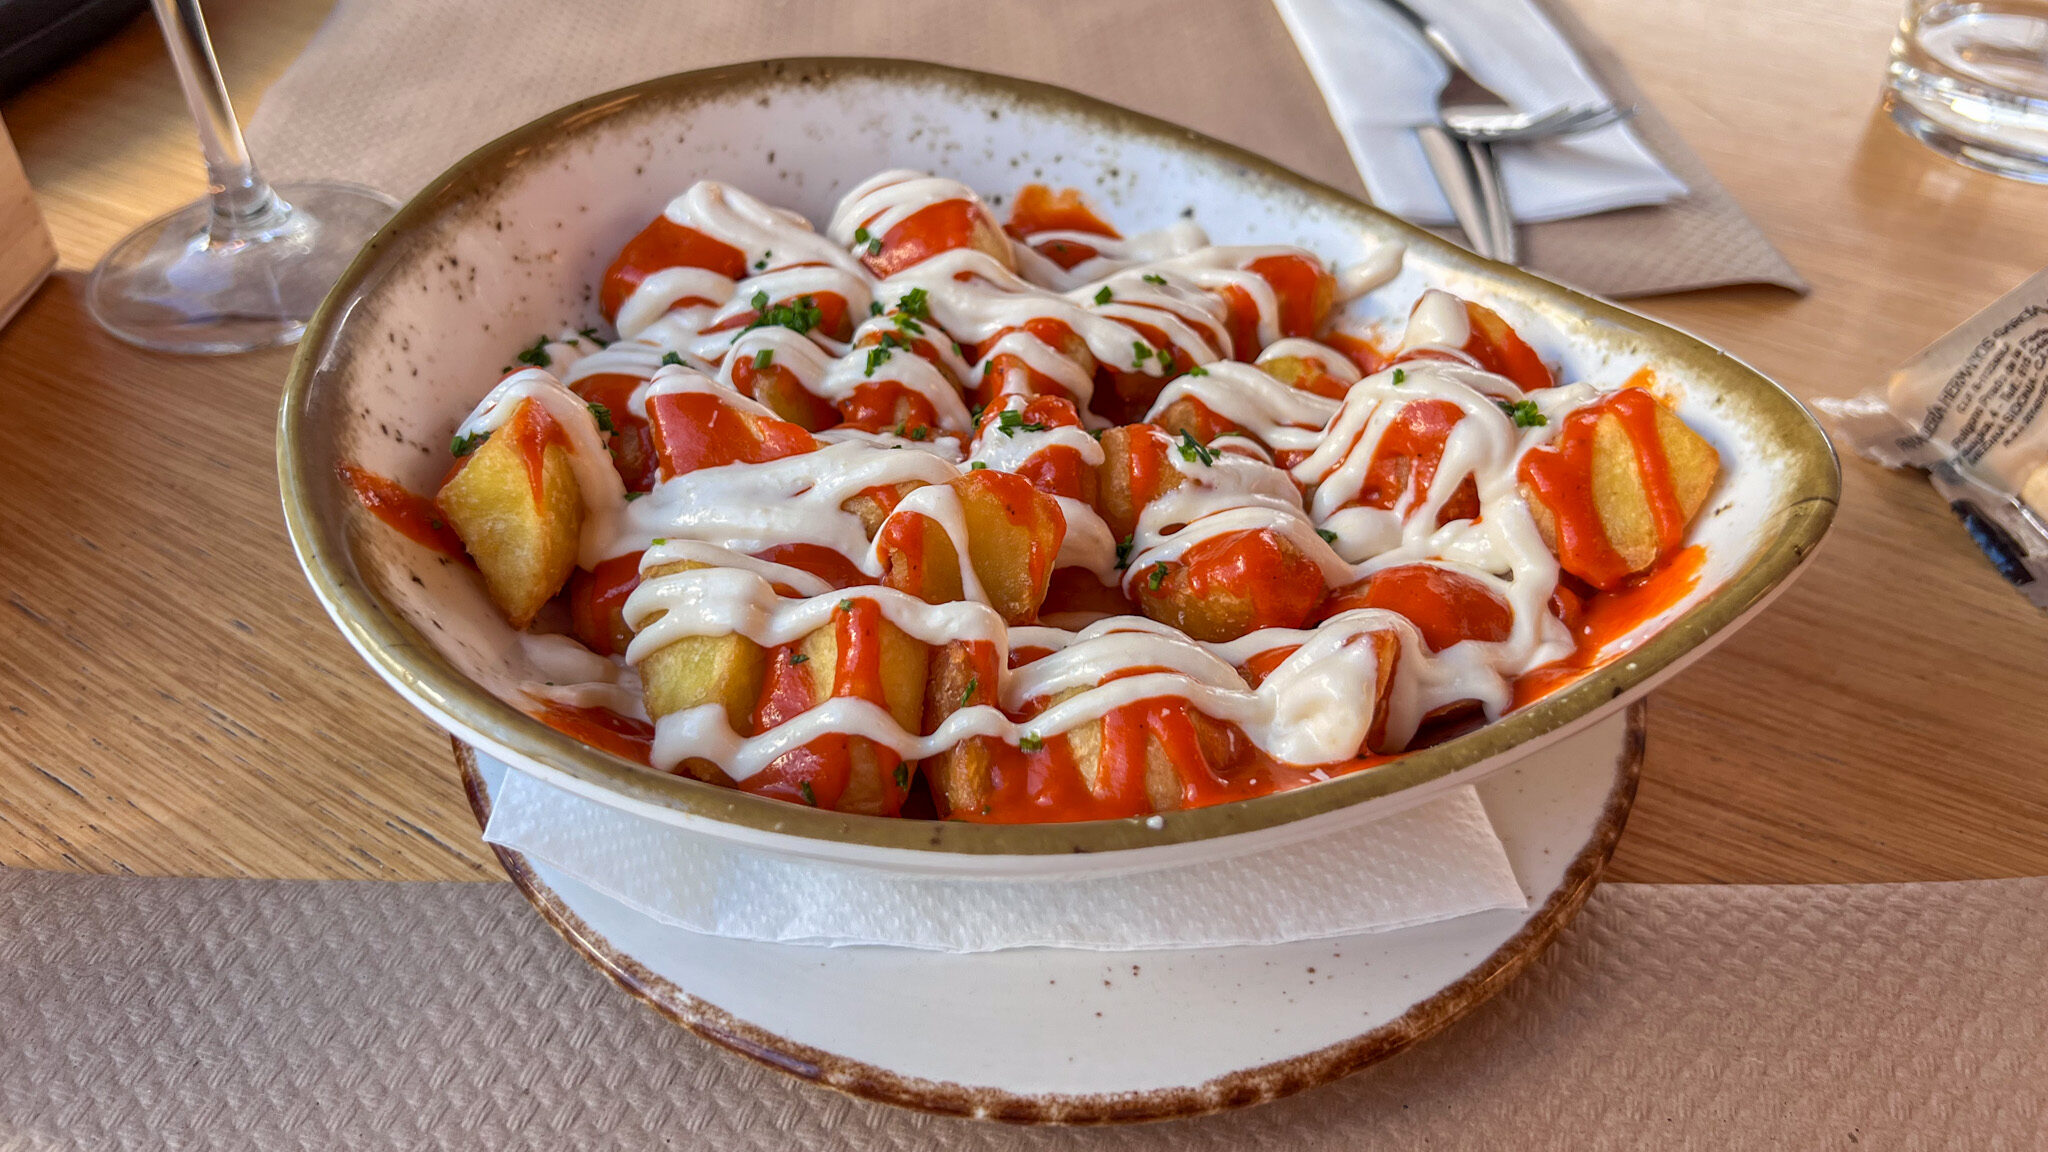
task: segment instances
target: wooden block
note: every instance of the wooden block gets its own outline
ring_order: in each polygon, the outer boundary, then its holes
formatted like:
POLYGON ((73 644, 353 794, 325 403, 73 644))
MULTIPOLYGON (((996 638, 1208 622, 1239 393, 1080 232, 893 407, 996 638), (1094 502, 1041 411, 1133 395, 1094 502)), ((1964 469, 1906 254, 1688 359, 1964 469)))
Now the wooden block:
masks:
POLYGON ((0 328, 4 326, 56 267, 57 251, 42 218, 25 173, 4 127, 0 122, 0 328))

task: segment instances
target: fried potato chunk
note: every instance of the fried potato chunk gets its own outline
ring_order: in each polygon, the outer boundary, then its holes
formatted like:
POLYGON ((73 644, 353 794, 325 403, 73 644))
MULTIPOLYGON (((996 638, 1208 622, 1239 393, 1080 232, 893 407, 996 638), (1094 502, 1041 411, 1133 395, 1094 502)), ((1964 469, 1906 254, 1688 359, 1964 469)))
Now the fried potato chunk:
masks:
POLYGON ((1164 431, 1150 425, 1138 424, 1107 428, 1100 440, 1105 457, 1098 469, 1098 509, 1115 538, 1122 540, 1130 536, 1145 505, 1184 482, 1183 476, 1165 458, 1173 443, 1164 431))
POLYGON ((1141 609, 1151 618, 1174 626, 1197 640, 1216 642, 1229 641, 1261 628, 1305 626, 1328 591, 1321 568, 1288 539, 1264 528, 1226 533, 1195 543, 1178 561, 1160 562, 1135 575, 1130 585, 1141 609))
MULTIPOLYGON (((809 707, 839 695, 860 696, 882 705, 905 732, 920 732, 926 693, 928 647, 889 622, 870 602, 856 601, 848 619, 811 631, 797 646, 810 687, 809 707), (842 639, 849 649, 841 653, 842 639)), ((845 788, 831 804, 838 811, 891 815, 899 808, 908 780, 908 769, 893 750, 862 737, 847 737, 848 774, 845 788)))
POLYGON ((973 470, 949 482, 959 499, 968 536, 966 544, 970 563, 991 604, 1009 625, 1032 622, 1045 598, 1051 573, 1066 533, 1066 520, 1055 499, 1034 489, 1023 477, 993 469, 973 470))
MULTIPOLYGON (((1635 444, 1625 419, 1610 410, 1601 412, 1592 426, 1586 482, 1600 528, 1622 567, 1619 573, 1598 568, 1561 547, 1557 512, 1542 500, 1525 477, 1523 486, 1533 518, 1546 544, 1560 554, 1566 570, 1600 588, 1611 589, 1622 579, 1655 565, 1666 549, 1635 444)), ((1662 453, 1681 520, 1689 524, 1704 504, 1719 474, 1718 452, 1661 403, 1652 400, 1657 450, 1662 453)))
MULTIPOLYGON (((751 734, 751 716, 762 687, 766 664, 766 650, 742 635, 684 637, 653 652, 638 662, 644 704, 651 720, 713 703, 721 706, 734 733, 751 734)), ((701 779, 729 784, 721 770, 711 761, 689 757, 679 766, 701 779)), ((706 566, 695 562, 679 561, 650 568, 642 577, 646 580, 706 566)))
POLYGON ((435 503, 477 564, 491 598, 515 628, 524 628, 562 587, 574 569, 584 514, 581 492, 559 428, 538 402, 524 400, 509 420, 474 450, 437 495, 435 503))
MULTIPOLYGON (((924 705, 925 732, 929 734, 956 712, 969 706, 997 704, 999 676, 992 644, 979 641, 954 641, 932 652, 924 705)), ((988 802, 993 790, 993 770, 996 740, 981 736, 968 737, 922 763, 941 818, 955 812, 979 812, 988 802)))

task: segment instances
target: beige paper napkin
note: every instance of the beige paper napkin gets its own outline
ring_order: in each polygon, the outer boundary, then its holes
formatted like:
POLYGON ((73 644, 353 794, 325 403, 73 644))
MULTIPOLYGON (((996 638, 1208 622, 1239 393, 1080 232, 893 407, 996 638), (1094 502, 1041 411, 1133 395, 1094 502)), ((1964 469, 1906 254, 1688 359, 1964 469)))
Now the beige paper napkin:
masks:
POLYGON ((139 1150, 529 1149, 896 1150, 941 1147, 977 1152, 1080 1148, 1117 1152, 1348 1152, 1357 1148, 1499 1149, 2039 1149, 2048 1140, 2048 879, 1878 886, 1766 887, 1606 886, 1553 949, 1499 997, 1434 1040, 1352 1078, 1250 1111, 1118 1130, 1027 1130, 904 1112, 801 1084, 695 1039, 611 987, 543 926, 509 885, 167 880, 75 876, 0 869, 0 1147, 12 1152, 139 1150))
MULTIPOLYGON (((1030 4, 968 5, 930 0, 841 0, 832 4, 761 2, 680 5, 662 0, 449 0, 431 5, 395 0, 341 0, 307 50, 269 91, 248 127, 253 148, 272 178, 339 177, 408 196, 471 149, 553 108, 602 91, 664 74, 770 56, 859 55, 918 58, 1054 83, 1177 122, 1256 151, 1321 181, 1362 194, 1359 179, 1311 78, 1274 9, 1262 0, 1044 0, 1030 4)), ((1524 238, 1527 265, 1556 279, 1611 296, 1645 295, 1720 284, 1756 282, 1804 288, 1801 280, 1654 109, 1644 106, 1633 129, 1693 194, 1666 206, 1625 210, 1532 227, 1524 238)), ((1548 13, 1615 101, 1641 105, 1643 99, 1614 58, 1558 5, 1548 13)))

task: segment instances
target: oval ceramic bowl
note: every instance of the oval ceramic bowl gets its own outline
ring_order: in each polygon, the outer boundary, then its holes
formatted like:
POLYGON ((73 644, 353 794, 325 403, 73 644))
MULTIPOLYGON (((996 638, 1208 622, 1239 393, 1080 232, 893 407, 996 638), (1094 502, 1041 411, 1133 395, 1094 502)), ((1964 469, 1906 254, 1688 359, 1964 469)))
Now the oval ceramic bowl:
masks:
POLYGON ((1156 120, 1047 86, 898 60, 777 60, 673 76, 584 101, 539 119, 471 154, 405 206, 357 259, 309 327, 284 392, 279 437, 281 485, 290 534, 315 591, 351 642, 389 683, 442 726, 497 758, 582 795, 700 832, 769 850, 890 868, 1020 875, 1171 865, 1326 832, 1432 796, 1617 710, 1717 642, 1781 588, 1818 544, 1833 515, 1840 479, 1828 440, 1796 400, 1729 355, 1635 314, 1475 256, 1253 155, 1156 120), (1429 285, 1478 299, 1499 311, 1569 378, 1619 383, 1647 365, 1681 414, 1722 452, 1725 475, 1692 532, 1707 554, 1694 591, 1651 623, 1632 653, 1568 688, 1468 735, 1373 769, 1287 793, 1140 820, 1005 827, 849 816, 769 800, 636 766, 555 733, 516 707, 520 647, 469 571, 411 543, 364 513, 336 475, 345 461, 431 492, 441 477, 452 430, 534 335, 598 323, 593 287, 612 256, 675 194, 698 178, 715 178, 821 221, 851 184, 890 166, 922 168, 954 176, 994 198, 1032 181, 1080 187, 1119 227, 1136 232, 1191 216, 1221 243, 1296 243, 1347 266, 1389 240, 1408 245, 1400 279, 1352 306, 1361 321, 1396 318, 1429 285))

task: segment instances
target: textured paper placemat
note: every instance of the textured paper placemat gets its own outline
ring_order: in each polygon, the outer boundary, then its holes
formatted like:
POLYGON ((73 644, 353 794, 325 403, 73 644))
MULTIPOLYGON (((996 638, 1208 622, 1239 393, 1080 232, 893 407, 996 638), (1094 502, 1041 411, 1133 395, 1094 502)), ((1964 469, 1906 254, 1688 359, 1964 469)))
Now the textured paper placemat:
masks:
MULTIPOLYGON (((769 2, 676 4, 665 0, 452 0, 428 5, 397 0, 340 0, 310 46, 269 91, 248 127, 254 152, 271 178, 330 177, 357 180, 406 197, 473 148, 553 108, 605 90, 669 73, 778 55, 868 55, 929 60, 1057 84, 1195 128, 1363 197, 1363 189, 1312 79, 1274 9, 1263 0, 1043 0, 1030 4, 964 5, 936 0, 844 0, 830 5, 769 2)), ((1746 281, 1804 289, 1802 281, 1581 23, 1553 3, 1553 16, 1618 102, 1639 105, 1638 134, 1695 193, 1680 202, 1534 226, 1525 236, 1526 263, 1551 277, 1606 295, 1633 296, 1746 281)))
POLYGON ((1840 887, 1605 886, 1547 956, 1500 996, 1434 1040, 1352 1078, 1250 1111, 1115 1130, 1030 1130, 898 1111, 799 1083, 693 1038, 610 986, 542 925, 509 885, 132 879, 0 870, 0 1148, 13 1152, 136 1150, 536 1149, 901 1150, 939 1146, 978 1152, 1063 1148, 1213 1152, 1268 1148, 1321 1152, 1368 1147, 1454 1149, 2038 1149, 2048 1141, 2048 879, 1840 887))

